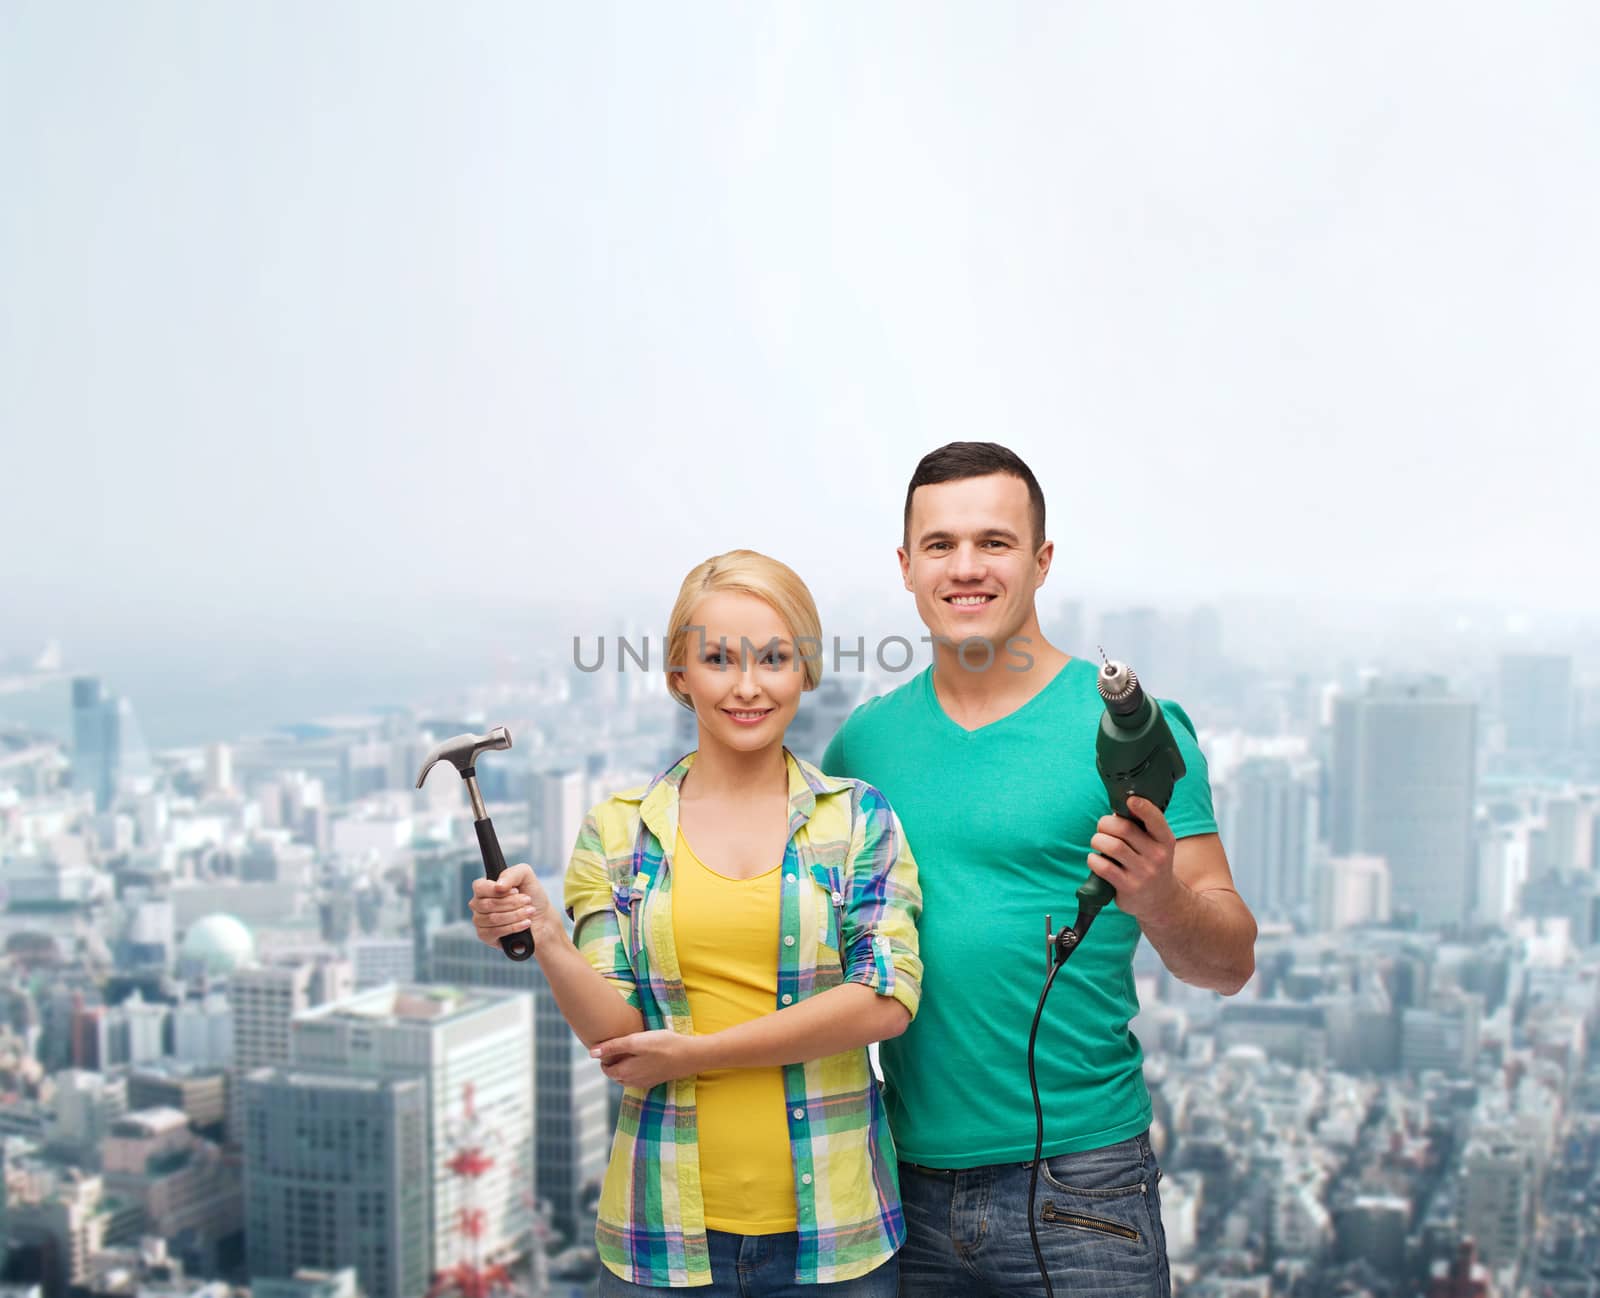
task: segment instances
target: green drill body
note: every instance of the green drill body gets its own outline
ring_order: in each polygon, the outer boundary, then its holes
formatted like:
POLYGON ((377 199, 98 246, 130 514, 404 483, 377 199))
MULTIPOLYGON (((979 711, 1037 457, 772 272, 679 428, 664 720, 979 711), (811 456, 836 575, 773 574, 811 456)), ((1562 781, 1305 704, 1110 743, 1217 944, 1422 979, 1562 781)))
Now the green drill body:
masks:
MULTIPOLYGON (((1108 697, 1096 736, 1096 766, 1115 814, 1142 824, 1126 805, 1130 796, 1142 797, 1165 812, 1176 783, 1186 772, 1185 762, 1169 728, 1166 717, 1156 701, 1145 694, 1131 672, 1127 672, 1128 686, 1120 698, 1108 697)), ((1116 898, 1114 886, 1098 875, 1093 875, 1076 891, 1079 902, 1099 909, 1116 898)), ((1109 664, 1100 681, 1103 698, 1107 693, 1107 675, 1115 664, 1109 664)))

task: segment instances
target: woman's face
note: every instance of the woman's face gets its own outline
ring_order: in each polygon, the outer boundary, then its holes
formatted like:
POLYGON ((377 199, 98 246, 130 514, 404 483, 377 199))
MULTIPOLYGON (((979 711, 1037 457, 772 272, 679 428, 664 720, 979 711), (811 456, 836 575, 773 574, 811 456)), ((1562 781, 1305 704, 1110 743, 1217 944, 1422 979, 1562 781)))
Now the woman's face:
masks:
POLYGON ((797 711, 806 676, 790 631, 778 612, 762 599, 740 592, 718 591, 701 598, 691 614, 680 681, 694 707, 703 739, 711 739, 737 751, 754 752, 779 742, 797 711))

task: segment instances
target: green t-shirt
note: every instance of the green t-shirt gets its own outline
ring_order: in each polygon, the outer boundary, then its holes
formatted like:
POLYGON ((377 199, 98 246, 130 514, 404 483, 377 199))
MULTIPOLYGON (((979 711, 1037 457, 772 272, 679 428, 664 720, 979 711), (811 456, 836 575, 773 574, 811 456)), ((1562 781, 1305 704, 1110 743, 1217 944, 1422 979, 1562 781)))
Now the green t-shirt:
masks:
MULTIPOLYGON (((826 773, 862 779, 884 793, 899 817, 917 863, 924 907, 919 934, 924 971, 922 1007, 904 1034, 880 1046, 888 1116, 900 1158, 927 1166, 961 1168, 1032 1159, 1036 1131, 1025 1056, 1029 1031, 1046 971, 1045 914, 1059 930, 1076 916, 1075 889, 1090 876, 1085 858, 1099 818, 1112 810, 1094 765, 1094 739, 1103 712, 1093 662, 1071 658, 1048 685, 1017 711, 969 733, 947 717, 935 694, 931 667, 906 684, 855 709, 831 741, 821 765, 826 773)), ((1139 923, 1112 904, 1101 912, 1083 943, 1057 976, 1040 1027, 1035 1059, 1045 1123, 1044 1156, 1101 1147, 1143 1131, 1152 1118, 1139 1044, 1127 1025, 1139 1009, 1131 965, 1139 923)), ((1187 768, 1165 813, 1177 838, 1216 831, 1206 764, 1183 709, 1161 702, 1187 768)))

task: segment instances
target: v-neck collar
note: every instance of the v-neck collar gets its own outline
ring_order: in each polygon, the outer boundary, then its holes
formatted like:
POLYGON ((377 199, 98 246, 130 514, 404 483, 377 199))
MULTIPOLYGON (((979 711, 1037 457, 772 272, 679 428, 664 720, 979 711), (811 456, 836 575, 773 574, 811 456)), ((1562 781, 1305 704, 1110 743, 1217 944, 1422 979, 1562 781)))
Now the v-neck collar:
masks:
POLYGON ((937 722, 962 738, 969 739, 992 732, 1031 709, 1065 677, 1079 661, 1076 657, 1069 657, 1045 685, 1012 711, 970 730, 954 721, 945 710, 938 697, 934 682, 934 667, 925 668, 923 692, 927 706, 937 722))

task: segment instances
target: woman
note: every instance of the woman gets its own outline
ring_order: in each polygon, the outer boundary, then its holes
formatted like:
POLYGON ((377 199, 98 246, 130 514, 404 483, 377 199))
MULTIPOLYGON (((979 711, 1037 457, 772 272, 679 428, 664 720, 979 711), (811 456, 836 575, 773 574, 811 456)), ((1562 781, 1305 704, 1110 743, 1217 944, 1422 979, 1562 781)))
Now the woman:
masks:
POLYGON ((645 787, 614 795, 588 812, 567 871, 564 890, 572 937, 526 863, 473 886, 477 935, 491 945, 511 931, 532 930, 536 956, 566 1019, 625 1093, 596 1223, 601 1295, 647 1295, 664 1287, 709 1287, 712 1293, 890 1298, 897 1290, 896 1250, 904 1238, 895 1155, 866 1045, 902 1033, 919 1006, 921 971, 916 931, 921 904, 915 865, 897 819, 880 793, 862 782, 827 777, 782 744, 802 694, 820 680, 820 623, 809 591, 789 567, 750 550, 735 550, 702 563, 686 577, 672 611, 665 663, 669 692, 697 717, 698 747, 645 787))

